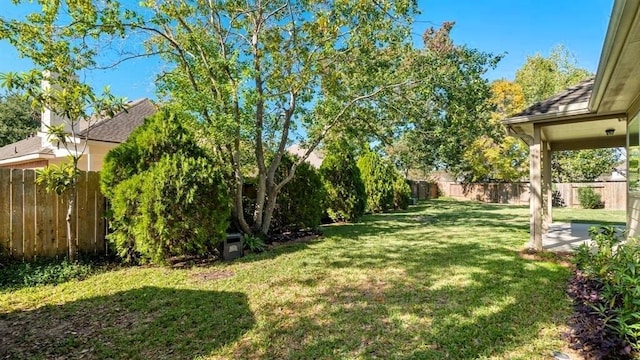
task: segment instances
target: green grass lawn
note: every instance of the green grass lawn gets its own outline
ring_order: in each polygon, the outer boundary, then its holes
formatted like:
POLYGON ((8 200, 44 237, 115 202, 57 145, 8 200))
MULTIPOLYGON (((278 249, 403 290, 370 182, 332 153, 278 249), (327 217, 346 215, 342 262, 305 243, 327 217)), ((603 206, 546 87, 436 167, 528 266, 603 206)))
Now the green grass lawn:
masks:
MULTIPOLYGON (((551 351, 566 349, 560 335, 571 309, 564 287, 571 270, 556 263, 523 259, 517 253, 528 240, 528 208, 442 200, 423 203, 405 212, 367 216, 362 223, 327 226, 320 240, 282 246, 264 254, 248 256, 238 261, 184 269, 145 267, 120 268, 93 275, 81 281, 70 281, 54 286, 26 287, 0 290, 0 358, 90 358, 263 359, 548 359, 551 351)), ((557 216, 570 219, 569 212, 557 216)))
POLYGON ((553 222, 565 222, 590 223, 608 225, 624 225, 626 222, 626 211, 622 210, 584 209, 578 208, 553 208, 553 222))

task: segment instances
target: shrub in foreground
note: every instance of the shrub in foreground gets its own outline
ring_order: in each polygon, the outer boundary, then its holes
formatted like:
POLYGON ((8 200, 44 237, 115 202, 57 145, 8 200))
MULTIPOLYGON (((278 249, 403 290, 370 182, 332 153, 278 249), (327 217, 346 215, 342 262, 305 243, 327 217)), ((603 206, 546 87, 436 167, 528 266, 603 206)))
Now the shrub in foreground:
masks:
POLYGON ((640 338, 640 279, 640 248, 636 242, 621 244, 621 236, 614 227, 593 228, 589 229, 592 240, 591 246, 582 245, 575 254, 575 261, 577 270, 570 283, 569 292, 576 306, 576 312, 571 321, 572 331, 570 338, 574 347, 583 351, 588 358, 630 358, 633 352, 640 350, 638 342, 640 338))
POLYGON ((213 250, 223 238, 229 223, 229 198, 222 171, 214 165, 215 161, 197 144, 191 132, 182 125, 185 120, 176 115, 162 111, 146 121, 144 125, 136 130, 126 142, 109 153, 105 160, 102 187, 111 204, 111 232, 108 237, 115 246, 117 252, 125 261, 163 263, 170 257, 185 255, 203 255, 213 250))

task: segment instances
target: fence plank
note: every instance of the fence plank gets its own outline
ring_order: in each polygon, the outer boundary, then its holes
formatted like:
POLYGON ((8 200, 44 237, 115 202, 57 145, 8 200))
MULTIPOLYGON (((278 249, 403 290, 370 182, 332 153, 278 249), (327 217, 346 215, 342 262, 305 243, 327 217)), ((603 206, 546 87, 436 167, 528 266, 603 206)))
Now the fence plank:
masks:
POLYGON ((30 169, 28 170, 23 170, 23 190, 24 188, 23 201, 24 206, 23 213, 23 251, 25 259, 33 259, 36 247, 36 204, 35 171, 30 169))
POLYGON ((13 169, 11 174, 12 180, 11 192, 12 192, 12 205, 11 248, 11 253, 13 257, 22 258, 24 253, 23 246, 23 210, 24 212, 23 203, 24 194, 23 181, 23 170, 17 169, 13 169))
MULTIPOLYGON (((64 256, 68 254, 66 219, 68 196, 61 196, 47 193, 44 187, 35 183, 36 175, 34 170, 12 169, 0 168, 0 248, 5 255, 20 259, 30 259, 36 257, 64 256)), ((76 202, 76 221, 73 223, 76 243, 80 252, 103 255, 106 249, 105 240, 106 229, 104 215, 106 201, 99 188, 99 173, 89 172, 81 175, 76 202)))
POLYGON ((64 256, 68 254, 67 234, 66 223, 67 204, 67 200, 66 196, 62 195, 56 195, 55 199, 56 207, 56 231, 57 235, 56 250, 56 254, 64 256))
POLYGON ((87 208, 87 234, 88 244, 90 244, 88 251, 92 254, 98 253, 96 237, 97 233, 97 221, 96 194, 100 192, 99 185, 99 177, 97 173, 93 172, 89 172, 87 175, 87 202, 86 200, 87 208))
POLYGON ((108 247, 106 240, 107 229, 105 217, 107 202, 102 193, 97 191, 96 196, 96 217, 97 215, 96 228, 97 232, 96 237, 96 246, 99 255, 107 254, 108 247))
POLYGON ((37 219, 36 223, 37 227, 37 232, 38 246, 36 246, 36 256, 45 257, 55 256, 56 252, 55 209, 55 202, 56 200, 52 193, 48 193, 43 186, 36 186, 36 200, 37 206, 36 215, 37 219))
POLYGON ((11 251, 11 217, 12 213, 11 208, 11 169, 0 168, 0 251, 5 255, 10 255, 11 251))
POLYGON ((89 241, 89 232, 87 224, 88 219, 87 215, 87 174, 86 172, 82 172, 79 178, 77 191, 76 208, 76 230, 78 246, 78 252, 83 253, 90 252, 92 247, 89 241))

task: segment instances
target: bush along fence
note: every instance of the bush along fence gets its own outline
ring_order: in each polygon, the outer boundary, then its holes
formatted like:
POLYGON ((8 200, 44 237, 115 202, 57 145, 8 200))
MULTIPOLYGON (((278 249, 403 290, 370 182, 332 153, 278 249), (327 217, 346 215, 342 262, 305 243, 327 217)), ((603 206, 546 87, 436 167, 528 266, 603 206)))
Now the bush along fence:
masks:
MULTIPOLYGON (((441 195, 461 200, 472 200, 493 203, 499 203, 521 205, 527 205, 529 201, 529 183, 491 183, 461 184, 453 182, 439 182, 437 186, 441 195)), ((581 207, 578 195, 580 188, 590 188, 600 196, 604 209, 621 210, 626 210, 626 181, 613 181, 611 182, 576 183, 557 183, 553 184, 554 196, 554 206, 569 207, 581 207)))
MULTIPOLYGON (((53 193, 47 193, 43 187, 35 183, 36 174, 34 170, 12 169, 0 168, 0 248, 4 256, 19 259, 30 259, 44 257, 65 256, 68 250, 66 236, 66 200, 53 193)), ((104 215, 105 209, 105 199, 100 190, 98 172, 82 172, 79 179, 75 225, 77 248, 81 254, 105 254, 106 250, 105 236, 106 228, 104 215)))

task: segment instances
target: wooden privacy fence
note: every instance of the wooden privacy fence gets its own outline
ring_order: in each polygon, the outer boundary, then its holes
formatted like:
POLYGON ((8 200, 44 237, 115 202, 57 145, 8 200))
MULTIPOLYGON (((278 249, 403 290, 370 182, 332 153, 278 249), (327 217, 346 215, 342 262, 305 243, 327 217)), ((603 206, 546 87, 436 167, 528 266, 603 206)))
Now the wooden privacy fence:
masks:
POLYGON ((601 199, 606 209, 626 210, 627 188, 626 181, 618 181, 616 182, 579 183, 559 183, 554 185, 564 203, 564 205, 568 207, 580 207, 578 196, 578 190, 583 187, 590 187, 597 193, 601 194, 601 199))
MULTIPOLYGON (((20 259, 31 259, 37 257, 49 257, 68 254, 66 219, 66 197, 46 192, 44 187, 35 183, 35 170, 12 169, 0 168, 0 247, 5 256, 20 259)), ((99 188, 99 174, 95 172, 82 172, 78 184, 78 195, 76 201, 76 218, 74 222, 78 252, 88 254, 104 254, 106 246, 105 241, 106 228, 104 219, 105 199, 99 188)))
POLYGON ((412 197, 421 200, 432 199, 438 197, 438 184, 425 181, 420 181, 408 180, 408 183, 411 189, 412 197))
POLYGON ((486 183, 462 184, 454 182, 442 182, 438 184, 443 195, 449 197, 465 200, 472 200, 493 203, 515 204, 520 205, 529 203, 529 183, 486 183))
MULTIPOLYGON (((529 183, 480 183, 464 185, 453 182, 440 182, 438 185, 442 195, 458 199, 473 200, 494 203, 499 203, 525 205, 529 204, 529 183)), ((566 207, 581 207, 578 198, 578 189, 584 187, 592 187, 597 193, 601 194, 602 200, 606 209, 626 210, 626 181, 613 181, 611 182, 575 183, 558 183, 554 184, 554 188, 557 192, 558 198, 566 207)))

